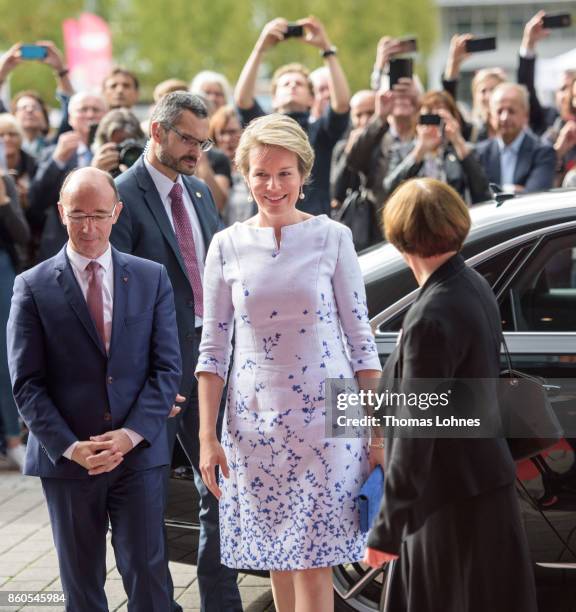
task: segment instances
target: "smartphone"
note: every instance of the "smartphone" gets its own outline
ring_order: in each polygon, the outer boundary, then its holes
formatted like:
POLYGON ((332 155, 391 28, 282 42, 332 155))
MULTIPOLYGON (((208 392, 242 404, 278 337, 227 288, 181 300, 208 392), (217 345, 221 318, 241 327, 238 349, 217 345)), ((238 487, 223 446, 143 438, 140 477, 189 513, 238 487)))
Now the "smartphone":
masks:
POLYGON ((298 24, 293 23, 289 23, 286 31, 284 35, 284 38, 302 37, 304 32, 303 26, 298 24))
POLYGON ((542 19, 542 24, 545 29, 551 29, 571 27, 572 23, 572 19, 570 13, 552 13, 550 14, 546 14, 542 19))
POLYGON ((436 114, 421 114, 419 118, 419 124, 423 125, 427 125, 440 126, 442 121, 441 115, 436 114))
POLYGON ((389 86, 391 90, 400 78, 412 78, 413 74, 413 60, 410 58, 395 58, 390 60, 389 65, 389 76, 390 82, 389 86))
POLYGON ((47 51, 46 47, 40 45, 30 44, 23 44, 20 48, 21 55, 21 59, 26 60, 41 60, 47 58, 47 51))
POLYGON ((467 53, 474 53, 478 52, 491 51, 496 49, 496 37, 476 37, 466 41, 465 44, 465 48, 467 53))
POLYGON ((399 40, 402 46, 402 53, 412 53, 417 52, 417 38, 404 38, 399 40))

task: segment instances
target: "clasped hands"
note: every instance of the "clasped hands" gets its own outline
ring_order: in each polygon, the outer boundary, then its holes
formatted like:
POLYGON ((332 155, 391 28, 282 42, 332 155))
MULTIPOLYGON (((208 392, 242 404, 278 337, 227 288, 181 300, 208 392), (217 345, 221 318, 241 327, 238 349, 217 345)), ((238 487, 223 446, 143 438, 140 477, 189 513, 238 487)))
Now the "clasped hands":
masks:
MULTIPOLYGON (((73 451, 71 459, 87 470, 89 475, 93 476, 112 471, 123 461, 123 457, 133 449, 133 442, 123 429, 117 429, 95 436, 91 436, 90 440, 78 442, 73 451)), ((173 418, 181 411, 181 407, 174 404, 167 418, 173 418)), ((187 398, 177 393, 175 402, 183 402, 187 398)))

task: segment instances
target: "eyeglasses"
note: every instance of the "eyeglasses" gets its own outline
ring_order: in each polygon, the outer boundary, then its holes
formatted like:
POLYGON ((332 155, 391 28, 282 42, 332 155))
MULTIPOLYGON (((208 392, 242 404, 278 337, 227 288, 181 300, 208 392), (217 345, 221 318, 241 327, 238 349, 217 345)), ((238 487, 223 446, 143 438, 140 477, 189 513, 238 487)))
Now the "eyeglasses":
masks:
POLYGON ((91 215, 84 214, 70 213, 64 212, 64 213, 71 223, 80 225, 85 222, 92 221, 96 223, 101 223, 113 218, 115 214, 116 204, 115 204, 111 212, 112 213, 99 213, 91 215))
POLYGON ((182 143, 188 146, 193 146, 198 147, 204 152, 210 150, 214 144, 211 139, 201 140, 194 137, 190 135, 184 134, 177 128, 171 124, 163 124, 164 129, 173 131, 178 136, 182 143))

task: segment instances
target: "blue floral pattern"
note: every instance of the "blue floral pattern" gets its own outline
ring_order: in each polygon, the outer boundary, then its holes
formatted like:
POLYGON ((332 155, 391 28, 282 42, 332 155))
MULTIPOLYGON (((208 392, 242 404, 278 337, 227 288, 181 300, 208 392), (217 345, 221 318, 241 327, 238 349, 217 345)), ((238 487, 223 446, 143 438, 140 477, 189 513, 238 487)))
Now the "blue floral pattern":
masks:
POLYGON ((212 371, 226 380, 232 339, 235 334, 234 360, 228 383, 226 412, 222 443, 228 460, 230 478, 221 478, 220 522, 222 562, 229 567, 280 570, 326 567, 361 560, 366 537, 359 531, 357 493, 368 472, 367 449, 364 440, 327 438, 325 428, 325 378, 352 378, 359 369, 380 369, 375 344, 370 330, 362 278, 349 230, 322 215, 282 229, 282 237, 277 250, 272 229, 236 224, 217 234, 210 246, 205 267, 203 334, 197 371, 212 371))

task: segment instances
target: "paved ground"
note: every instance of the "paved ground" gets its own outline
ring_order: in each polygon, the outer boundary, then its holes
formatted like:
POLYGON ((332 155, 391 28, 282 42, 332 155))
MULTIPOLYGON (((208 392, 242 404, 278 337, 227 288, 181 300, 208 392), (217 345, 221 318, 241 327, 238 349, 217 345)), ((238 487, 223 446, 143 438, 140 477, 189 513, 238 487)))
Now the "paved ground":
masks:
MULTIPOLYGON (((0 591, 54 591, 61 590, 56 554, 54 549, 47 510, 42 493, 39 479, 22 476, 16 472, 0 469, 0 591)), ((268 579, 240 574, 239 584, 245 612, 273 612, 272 596, 268 579)), ((175 589, 175 596, 186 612, 199 611, 199 600, 196 582, 196 567, 181 563, 170 563, 175 589)), ((116 569, 112 550, 109 544, 107 566, 109 567, 106 588, 110 611, 127 611, 126 598, 120 577, 116 569)), ((36 607, 30 606, 0 607, 1 612, 15 612, 19 610, 43 612, 52 611, 62 612, 64 607, 36 607)))

